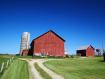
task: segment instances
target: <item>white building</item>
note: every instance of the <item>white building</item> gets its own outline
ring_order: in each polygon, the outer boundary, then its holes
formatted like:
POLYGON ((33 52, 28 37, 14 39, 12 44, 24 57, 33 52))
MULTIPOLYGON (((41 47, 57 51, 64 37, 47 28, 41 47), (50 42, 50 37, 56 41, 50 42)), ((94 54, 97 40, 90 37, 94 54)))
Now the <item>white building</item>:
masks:
POLYGON ((20 55, 22 55, 22 51, 25 49, 29 49, 30 47, 30 33, 28 32, 23 32, 22 37, 21 35, 21 40, 20 51, 20 55))

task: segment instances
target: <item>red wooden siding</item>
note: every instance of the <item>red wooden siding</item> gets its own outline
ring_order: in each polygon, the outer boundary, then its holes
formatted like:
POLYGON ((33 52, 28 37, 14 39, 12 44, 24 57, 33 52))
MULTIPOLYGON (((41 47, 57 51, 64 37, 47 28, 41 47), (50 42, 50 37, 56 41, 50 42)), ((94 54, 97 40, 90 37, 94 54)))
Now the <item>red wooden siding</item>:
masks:
POLYGON ((77 51, 77 55, 79 55, 89 57, 94 57, 95 54, 94 49, 91 45, 89 46, 84 46, 78 49, 77 49, 76 53, 77 51))
POLYGON ((53 32, 50 31, 45 34, 34 40, 33 41, 33 49, 32 49, 34 54, 39 54, 43 53, 50 56, 64 56, 64 41, 58 37, 58 36, 53 33, 53 32))
POLYGON ((94 57, 95 51, 94 53, 94 48, 92 48, 91 46, 87 48, 86 51, 86 56, 89 57, 89 56, 94 57))

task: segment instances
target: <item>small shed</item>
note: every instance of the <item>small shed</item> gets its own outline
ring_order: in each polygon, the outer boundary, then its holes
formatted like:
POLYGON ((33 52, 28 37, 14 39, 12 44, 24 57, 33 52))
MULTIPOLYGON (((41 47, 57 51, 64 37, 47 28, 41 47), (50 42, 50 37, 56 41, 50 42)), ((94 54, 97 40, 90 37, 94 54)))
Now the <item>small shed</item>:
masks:
POLYGON ((95 54, 94 47, 90 45, 85 46, 81 47, 76 50, 76 54, 80 56, 93 57, 94 57, 95 54))
POLYGON ((29 51, 28 49, 24 49, 22 52, 22 56, 27 56, 29 51))

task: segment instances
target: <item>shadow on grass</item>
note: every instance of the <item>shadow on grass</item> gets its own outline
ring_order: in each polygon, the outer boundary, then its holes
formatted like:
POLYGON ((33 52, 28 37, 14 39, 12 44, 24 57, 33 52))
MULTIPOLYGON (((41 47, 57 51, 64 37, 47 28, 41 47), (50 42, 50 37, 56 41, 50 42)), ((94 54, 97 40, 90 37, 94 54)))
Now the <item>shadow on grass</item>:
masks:
POLYGON ((105 62, 104 60, 100 60, 99 62, 105 62))

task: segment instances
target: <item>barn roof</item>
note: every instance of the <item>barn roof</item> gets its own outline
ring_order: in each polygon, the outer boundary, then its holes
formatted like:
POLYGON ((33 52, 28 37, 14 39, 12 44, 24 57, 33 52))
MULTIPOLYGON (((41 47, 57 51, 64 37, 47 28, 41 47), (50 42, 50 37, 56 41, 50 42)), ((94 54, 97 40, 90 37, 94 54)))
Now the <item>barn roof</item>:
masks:
POLYGON ((35 40, 41 37, 49 32, 51 32, 57 36, 58 37, 65 42, 65 40, 53 31, 52 30, 48 30, 50 31, 46 32, 43 34, 32 40, 35 40))
POLYGON ((94 47, 90 45, 85 45, 87 46, 83 46, 77 49, 78 50, 85 50, 89 47, 91 46, 94 50, 94 47))

